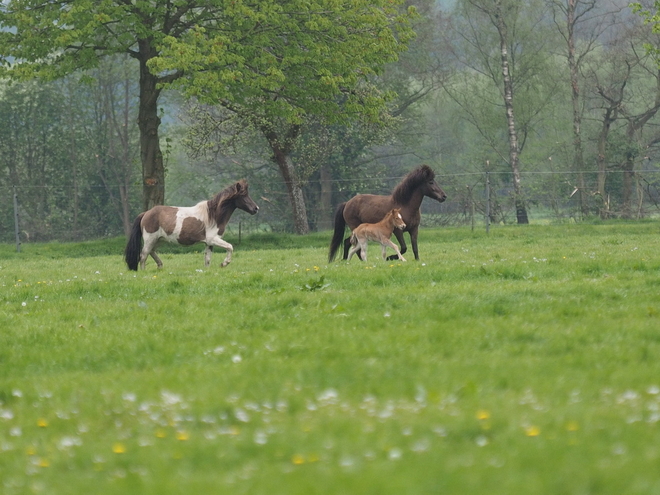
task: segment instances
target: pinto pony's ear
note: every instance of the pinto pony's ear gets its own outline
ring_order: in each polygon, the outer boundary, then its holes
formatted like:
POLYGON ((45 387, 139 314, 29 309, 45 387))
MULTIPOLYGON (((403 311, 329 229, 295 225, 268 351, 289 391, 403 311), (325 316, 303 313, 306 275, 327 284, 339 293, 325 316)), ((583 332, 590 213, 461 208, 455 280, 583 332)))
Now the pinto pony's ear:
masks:
POLYGON ((244 179, 240 179, 235 185, 235 190, 237 195, 246 194, 247 192, 247 181, 244 179))

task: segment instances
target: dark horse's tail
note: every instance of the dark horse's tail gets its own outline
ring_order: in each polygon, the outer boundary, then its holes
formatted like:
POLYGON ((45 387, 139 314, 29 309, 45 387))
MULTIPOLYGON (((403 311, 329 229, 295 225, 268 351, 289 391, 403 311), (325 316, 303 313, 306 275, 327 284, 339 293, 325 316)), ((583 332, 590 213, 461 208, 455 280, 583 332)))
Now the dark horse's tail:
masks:
POLYGON ((140 213, 134 222, 128 240, 125 250, 125 260, 130 270, 137 271, 141 249, 142 249, 142 234, 141 221, 144 213, 140 213))
POLYGON ((329 262, 333 261, 336 255, 337 251, 342 243, 344 235, 346 224, 343 214, 346 203, 341 203, 337 208, 335 213, 334 220, 334 231, 330 246, 329 257, 329 262))

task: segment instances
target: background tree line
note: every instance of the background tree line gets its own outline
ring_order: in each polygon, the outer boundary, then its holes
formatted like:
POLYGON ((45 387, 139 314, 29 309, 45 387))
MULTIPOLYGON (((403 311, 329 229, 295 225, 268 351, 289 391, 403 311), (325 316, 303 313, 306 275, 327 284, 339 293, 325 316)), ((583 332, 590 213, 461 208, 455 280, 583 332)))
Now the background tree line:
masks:
POLYGON ((144 2, 71 0, 54 4, 13 0, 0 6, 0 56, 4 78, 0 83, 0 229, 12 232, 11 187, 20 187, 22 216, 30 239, 47 239, 66 229, 74 239, 124 233, 136 213, 156 203, 189 204, 210 196, 229 181, 246 176, 256 197, 283 221, 278 227, 299 233, 328 228, 335 205, 359 192, 386 192, 394 179, 422 162, 432 165, 451 194, 447 209, 465 203, 474 190, 483 190, 483 172, 491 172, 492 188, 500 192, 492 220, 526 223, 535 208, 569 203, 577 216, 638 217, 639 190, 655 202, 658 168, 660 81, 657 56, 660 43, 652 16, 658 7, 648 0, 639 7, 649 21, 631 10, 624 0, 481 0, 381 2, 343 1, 144 2))

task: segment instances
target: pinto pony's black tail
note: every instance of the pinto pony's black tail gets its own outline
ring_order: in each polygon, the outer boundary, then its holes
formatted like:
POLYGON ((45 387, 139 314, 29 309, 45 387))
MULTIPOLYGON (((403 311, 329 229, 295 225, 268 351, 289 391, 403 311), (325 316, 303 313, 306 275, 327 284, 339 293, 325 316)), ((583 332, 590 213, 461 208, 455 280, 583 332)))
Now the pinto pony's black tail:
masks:
POLYGON ((334 220, 334 231, 330 246, 329 255, 329 262, 332 262, 335 258, 337 252, 342 243, 344 235, 346 224, 343 214, 346 203, 341 203, 337 208, 335 213, 334 220))
POLYGON ((141 221, 144 213, 140 213, 134 222, 128 240, 125 250, 125 260, 130 270, 137 271, 138 267, 140 254, 142 247, 142 234, 141 221))

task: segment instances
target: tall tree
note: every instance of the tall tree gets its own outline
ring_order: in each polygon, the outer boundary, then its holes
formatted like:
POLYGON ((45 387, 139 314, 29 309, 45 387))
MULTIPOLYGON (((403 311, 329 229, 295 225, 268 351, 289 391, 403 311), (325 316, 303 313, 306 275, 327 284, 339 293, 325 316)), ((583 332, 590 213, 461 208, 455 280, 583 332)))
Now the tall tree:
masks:
MULTIPOLYGON (((584 176, 585 167, 584 150, 582 131, 582 122, 584 111, 584 99, 581 89, 581 73, 586 59, 593 51, 601 46, 600 41, 606 31, 611 28, 616 20, 616 13, 622 9, 614 5, 605 6, 604 2, 595 0, 548 0, 554 23, 565 45, 564 55, 566 58, 569 71, 569 80, 571 91, 573 144, 573 168, 578 174, 578 191, 581 211, 584 216, 588 214, 586 187, 584 176)), ((606 123, 610 117, 606 114, 603 122, 605 126, 600 132, 608 128, 606 123)))
POLYGON ((169 37, 164 39, 166 47, 152 66, 160 73, 178 73, 186 75, 176 81, 176 86, 205 103, 220 105, 239 116, 261 132, 287 186, 296 232, 305 234, 309 229, 301 179, 298 175, 292 155, 307 116, 312 115, 331 123, 344 123, 360 119, 378 121, 386 109, 385 104, 391 95, 381 92, 370 83, 370 78, 381 72, 385 63, 394 61, 414 34, 408 25, 415 9, 400 11, 400 0, 321 0, 314 2, 299 0, 257 1, 252 9, 240 2, 241 8, 228 6, 227 10, 237 10, 242 15, 227 29, 198 28, 179 38, 169 37))
POLYGON ((527 208, 522 187, 520 156, 527 137, 534 128, 533 122, 550 102, 556 90, 552 87, 554 78, 540 75, 549 67, 548 61, 547 35, 542 35, 545 29, 543 5, 539 2, 528 0, 524 2, 509 0, 463 0, 458 2, 452 22, 451 43, 457 64, 456 76, 444 85, 446 92, 463 109, 464 114, 508 166, 511 173, 517 222, 523 224, 528 222, 527 208), (505 124, 507 149, 502 151, 502 123, 505 124), (499 113, 503 107, 504 113, 494 124, 492 113, 496 108, 499 113), (522 93, 535 94, 534 98, 519 98, 522 93), (497 88, 497 97, 493 93, 493 83, 497 88))

